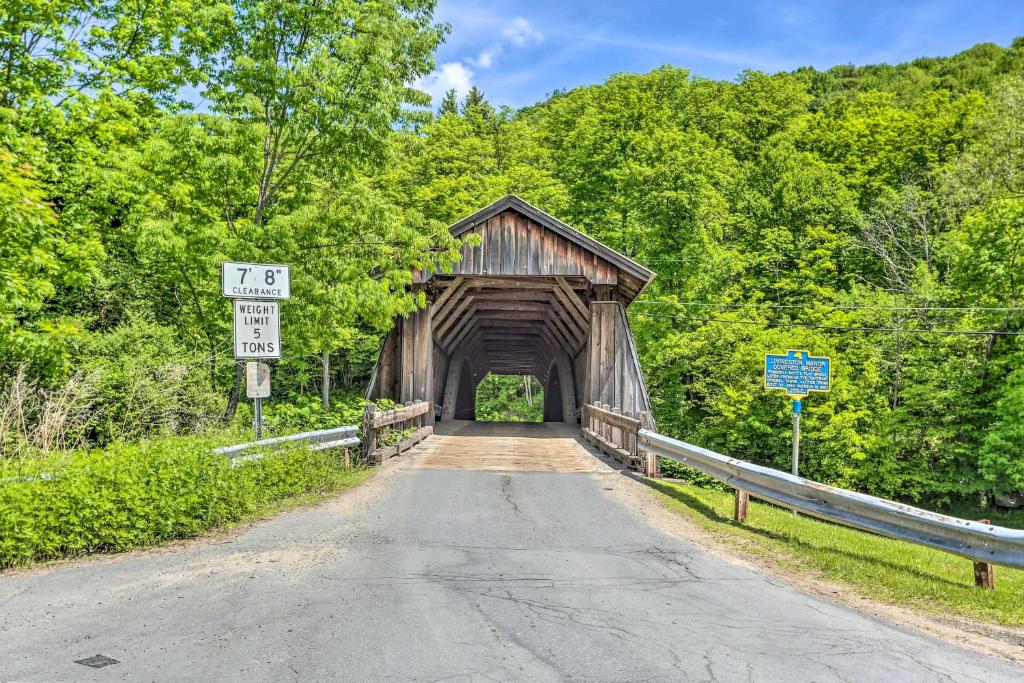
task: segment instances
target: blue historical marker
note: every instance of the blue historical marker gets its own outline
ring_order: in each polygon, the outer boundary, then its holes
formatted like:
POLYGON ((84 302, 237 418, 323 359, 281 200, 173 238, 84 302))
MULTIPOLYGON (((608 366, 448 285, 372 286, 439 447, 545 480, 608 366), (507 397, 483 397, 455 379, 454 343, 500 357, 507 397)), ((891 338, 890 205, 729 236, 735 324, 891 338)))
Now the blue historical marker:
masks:
POLYGON ((787 354, 765 354, 765 388, 785 391, 793 400, 793 433, 792 474, 798 476, 799 470, 799 453, 800 415, 802 411, 802 400, 812 392, 829 392, 831 387, 830 358, 810 356, 807 351, 787 351, 787 354))
POLYGON ((789 351, 785 354, 765 354, 765 388, 782 390, 795 399, 802 398, 814 391, 827 393, 830 389, 830 358, 810 356, 807 351, 789 351))

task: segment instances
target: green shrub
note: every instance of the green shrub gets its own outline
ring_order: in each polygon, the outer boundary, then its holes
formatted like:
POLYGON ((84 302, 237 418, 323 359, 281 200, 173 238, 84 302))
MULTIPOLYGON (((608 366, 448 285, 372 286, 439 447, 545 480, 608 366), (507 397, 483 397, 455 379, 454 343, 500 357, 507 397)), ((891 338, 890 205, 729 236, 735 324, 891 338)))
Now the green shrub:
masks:
POLYGON ((291 392, 280 399, 268 401, 264 405, 264 422, 269 433, 281 434, 330 428, 348 425, 361 425, 364 406, 368 402, 360 396, 352 394, 332 395, 330 409, 324 410, 319 395, 291 392))
POLYGON ((312 452, 300 445, 234 466, 228 458, 213 453, 207 437, 168 437, 130 445, 118 442, 105 449, 78 451, 58 456, 0 461, 0 568, 27 564, 33 561, 128 549, 192 535, 257 514, 278 500, 302 494, 337 491, 358 478, 356 471, 339 466, 339 453, 330 451, 312 452))
POLYGON ((202 352, 184 348, 179 330, 149 322, 135 321, 101 334, 93 335, 81 348, 79 366, 91 386, 92 422, 91 444, 101 446, 119 439, 130 441, 153 436, 195 433, 220 420, 224 412, 226 394, 214 387, 211 379, 209 358, 202 352))

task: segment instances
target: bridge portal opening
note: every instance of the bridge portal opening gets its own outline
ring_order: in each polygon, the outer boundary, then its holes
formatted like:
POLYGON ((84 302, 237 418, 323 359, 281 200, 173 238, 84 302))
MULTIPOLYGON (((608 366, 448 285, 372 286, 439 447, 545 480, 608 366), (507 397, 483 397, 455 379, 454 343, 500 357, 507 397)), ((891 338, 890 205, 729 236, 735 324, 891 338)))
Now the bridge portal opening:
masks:
POLYGON ((545 395, 543 387, 534 375, 507 375, 488 373, 476 388, 475 407, 475 419, 479 421, 500 422, 541 422, 545 420, 544 399, 545 395))

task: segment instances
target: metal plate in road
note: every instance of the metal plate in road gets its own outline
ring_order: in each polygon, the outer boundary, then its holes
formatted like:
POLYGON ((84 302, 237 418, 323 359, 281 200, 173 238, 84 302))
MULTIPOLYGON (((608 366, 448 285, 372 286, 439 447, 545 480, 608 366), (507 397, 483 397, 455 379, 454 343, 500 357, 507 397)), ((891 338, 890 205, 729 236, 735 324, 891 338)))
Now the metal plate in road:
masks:
POLYGON ((236 359, 276 359, 281 357, 280 330, 280 307, 277 301, 254 301, 235 299, 234 303, 234 354, 236 359))
POLYGON ((268 299, 290 299, 290 271, 288 266, 279 264, 260 264, 236 262, 223 262, 222 267, 222 295, 229 298, 268 299))

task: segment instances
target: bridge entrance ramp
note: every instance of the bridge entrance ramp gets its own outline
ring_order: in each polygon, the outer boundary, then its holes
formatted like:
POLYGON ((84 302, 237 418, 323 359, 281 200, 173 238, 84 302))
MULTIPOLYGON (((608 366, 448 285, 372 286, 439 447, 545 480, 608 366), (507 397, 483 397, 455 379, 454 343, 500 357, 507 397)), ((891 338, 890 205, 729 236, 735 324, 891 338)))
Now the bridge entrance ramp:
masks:
POLYGON ((582 439, 577 428, 558 422, 532 423, 456 421, 435 424, 434 435, 419 446, 412 454, 411 467, 427 469, 596 473, 614 472, 613 468, 593 453, 582 439))

